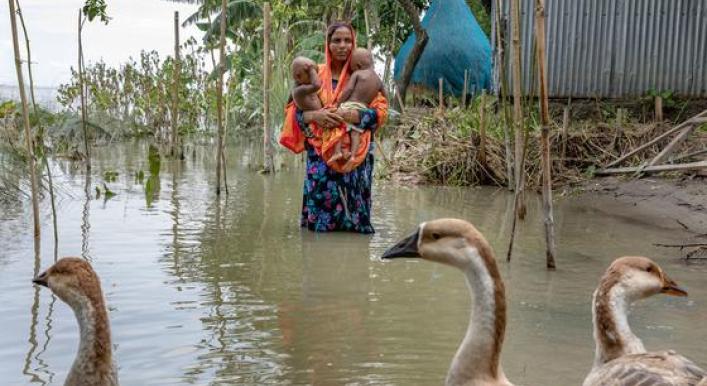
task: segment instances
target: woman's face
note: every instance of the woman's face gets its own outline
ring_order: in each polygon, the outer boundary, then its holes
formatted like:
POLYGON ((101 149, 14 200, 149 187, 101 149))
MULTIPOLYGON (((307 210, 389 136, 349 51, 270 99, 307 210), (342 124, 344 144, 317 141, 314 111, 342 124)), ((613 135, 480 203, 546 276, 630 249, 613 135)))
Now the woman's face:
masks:
POLYGON ((347 59, 352 49, 353 45, 353 40, 351 32, 347 27, 338 27, 332 35, 329 42, 329 48, 334 60, 341 62, 345 62, 347 59))

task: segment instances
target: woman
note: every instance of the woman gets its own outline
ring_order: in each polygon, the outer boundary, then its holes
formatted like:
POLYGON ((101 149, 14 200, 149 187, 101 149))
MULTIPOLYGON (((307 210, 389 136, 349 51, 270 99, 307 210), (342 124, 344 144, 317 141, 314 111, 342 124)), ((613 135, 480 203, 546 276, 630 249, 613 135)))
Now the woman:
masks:
POLYGON ((324 108, 316 111, 299 111, 293 103, 287 104, 285 122, 280 139, 281 144, 296 153, 306 151, 306 172, 304 184, 301 226, 317 232, 338 231, 350 231, 368 234, 375 232, 370 220, 371 210, 371 194, 372 174, 374 162, 373 152, 375 144, 372 142, 364 162, 351 171, 338 172, 330 168, 323 159, 321 154, 322 136, 324 130, 340 126, 344 121, 354 124, 367 131, 372 140, 374 130, 382 125, 387 118, 388 104, 384 96, 380 95, 370 104, 369 108, 361 111, 334 109, 338 104, 338 97, 350 76, 349 63, 352 50, 355 46, 355 32, 348 23, 335 23, 327 29, 326 40, 326 63, 319 66, 319 74, 322 84, 319 95, 324 108))

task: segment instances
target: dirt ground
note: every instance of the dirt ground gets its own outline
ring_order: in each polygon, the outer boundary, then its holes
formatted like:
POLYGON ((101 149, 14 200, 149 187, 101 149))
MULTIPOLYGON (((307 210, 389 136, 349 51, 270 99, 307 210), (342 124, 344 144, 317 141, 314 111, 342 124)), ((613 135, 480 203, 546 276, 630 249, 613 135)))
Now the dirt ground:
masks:
POLYGON ((707 178, 696 176, 679 178, 646 177, 641 179, 632 179, 616 177, 596 178, 587 181, 580 185, 581 192, 576 199, 591 205, 593 201, 601 201, 601 210, 620 216, 629 216, 638 221, 650 222, 671 229, 682 229, 698 237, 703 238, 703 242, 707 243, 707 199, 707 178), (596 199, 610 197, 609 204, 603 199, 596 199))

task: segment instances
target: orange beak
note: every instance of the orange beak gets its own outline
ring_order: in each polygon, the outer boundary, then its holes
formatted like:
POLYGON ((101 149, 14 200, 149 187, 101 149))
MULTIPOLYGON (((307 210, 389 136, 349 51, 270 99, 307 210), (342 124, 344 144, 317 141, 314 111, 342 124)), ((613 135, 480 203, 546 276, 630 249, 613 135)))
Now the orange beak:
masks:
POLYGON ((683 297, 688 295, 687 291, 683 288, 679 286, 676 282, 671 279, 665 274, 661 272, 661 275, 663 283, 663 287, 661 293, 668 295, 674 296, 678 296, 683 297))

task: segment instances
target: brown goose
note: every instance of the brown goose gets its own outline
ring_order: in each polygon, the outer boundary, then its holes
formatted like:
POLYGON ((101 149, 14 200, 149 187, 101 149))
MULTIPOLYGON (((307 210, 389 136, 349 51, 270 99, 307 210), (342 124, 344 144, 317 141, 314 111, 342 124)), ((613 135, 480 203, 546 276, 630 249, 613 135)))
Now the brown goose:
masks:
POLYGON ((631 302, 660 293, 675 296, 686 296, 687 292, 670 279, 656 263, 645 257, 621 257, 612 263, 602 278, 593 296, 593 311, 594 337, 596 349, 593 367, 583 384, 585 386, 625 386, 634 385, 691 386, 707 386, 707 373, 686 358, 672 351, 646 352, 641 340, 631 332, 627 318, 627 310, 631 302))
POLYGON ((506 325, 506 306, 504 285, 497 267, 492 249, 482 234, 466 221, 455 219, 439 219, 420 224, 416 232, 402 240, 396 245, 385 252, 382 258, 387 259, 402 257, 416 257, 453 266, 461 270, 465 275, 473 305, 470 320, 466 334, 453 359, 445 381, 445 385, 486 386, 513 386, 506 377, 500 365, 500 356, 506 325))
POLYGON ((80 340, 78 351, 72 367, 65 382, 65 386, 118 386, 117 372, 112 359, 112 348, 109 321, 100 284, 98 277, 88 262, 80 258, 67 257, 61 259, 33 280, 34 283, 47 287, 72 308, 79 324, 80 340))

